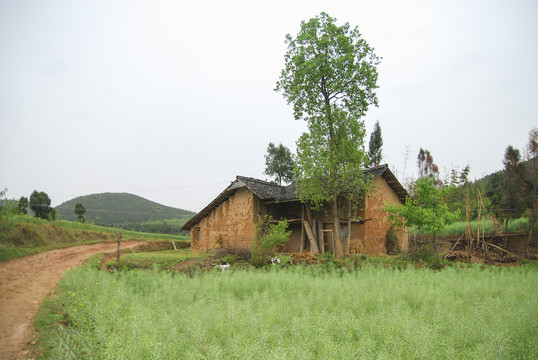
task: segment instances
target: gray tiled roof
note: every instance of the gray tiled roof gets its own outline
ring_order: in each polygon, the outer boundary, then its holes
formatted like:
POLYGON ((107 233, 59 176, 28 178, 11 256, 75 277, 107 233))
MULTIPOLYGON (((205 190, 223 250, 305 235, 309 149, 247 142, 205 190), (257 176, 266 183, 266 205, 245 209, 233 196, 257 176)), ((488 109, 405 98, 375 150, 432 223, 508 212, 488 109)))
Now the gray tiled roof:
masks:
MULTIPOLYGON (((182 228, 184 230, 189 230, 197 223, 223 202, 233 195, 237 189, 245 187, 251 191, 259 198, 263 201, 270 201, 281 202, 298 200, 296 193, 296 187, 294 183, 290 185, 284 186, 269 182, 253 178, 241 176, 237 176, 235 180, 229 186, 201 211, 188 221, 182 228)), ((388 168, 388 165, 381 165, 364 171, 375 178, 382 176, 396 193, 399 197, 401 202, 405 202, 406 197, 408 196, 407 192, 388 168)))

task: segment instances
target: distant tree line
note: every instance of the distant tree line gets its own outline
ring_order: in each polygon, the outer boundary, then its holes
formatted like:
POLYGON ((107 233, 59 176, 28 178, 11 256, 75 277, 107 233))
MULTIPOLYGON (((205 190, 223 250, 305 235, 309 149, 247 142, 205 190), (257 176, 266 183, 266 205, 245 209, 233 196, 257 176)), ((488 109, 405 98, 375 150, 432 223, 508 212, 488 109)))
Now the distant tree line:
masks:
POLYGON ((189 220, 186 218, 182 219, 172 219, 156 221, 150 221, 139 223, 129 223, 117 224, 116 228, 117 227, 127 230, 150 233, 166 234, 181 235, 189 235, 189 231, 181 230, 181 227, 189 220))

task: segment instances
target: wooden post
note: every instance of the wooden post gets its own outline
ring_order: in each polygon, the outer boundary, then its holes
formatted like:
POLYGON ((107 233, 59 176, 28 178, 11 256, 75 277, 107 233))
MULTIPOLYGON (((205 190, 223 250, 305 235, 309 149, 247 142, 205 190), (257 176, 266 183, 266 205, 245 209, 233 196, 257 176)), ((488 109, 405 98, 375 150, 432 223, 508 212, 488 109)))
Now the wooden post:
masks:
POLYGON ((307 221, 303 221, 303 224, 304 228, 306 231, 307 236, 310 242, 311 247, 311 251, 314 253, 319 253, 319 249, 314 237, 313 234, 312 230, 308 222, 307 221))
POLYGON ((307 206, 305 206, 306 210, 306 214, 307 220, 310 225, 312 224, 312 216, 311 209, 307 206))
POLYGON ((311 226, 314 237, 315 240, 318 245, 318 247, 320 247, 320 243, 317 228, 317 221, 314 219, 312 219, 312 226, 311 226))
POLYGON ((118 229, 117 232, 117 240, 118 244, 117 257, 117 269, 119 272, 120 268, 120 257, 121 247, 122 233, 121 229, 118 229))
POLYGON ((320 244, 320 249, 321 253, 325 253, 325 243, 323 229, 323 221, 321 220, 319 221, 318 222, 318 233, 320 244))

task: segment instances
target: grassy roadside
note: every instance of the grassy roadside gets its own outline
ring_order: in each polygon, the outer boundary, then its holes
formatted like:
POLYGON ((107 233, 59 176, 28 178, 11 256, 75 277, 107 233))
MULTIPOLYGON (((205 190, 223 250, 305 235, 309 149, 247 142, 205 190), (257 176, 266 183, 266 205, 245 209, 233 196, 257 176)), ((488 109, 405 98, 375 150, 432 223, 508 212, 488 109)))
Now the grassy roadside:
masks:
MULTIPOLYGON (((60 220, 51 222, 26 216, 14 216, 2 222, 0 232, 0 261, 6 261, 15 258, 61 248, 110 241, 115 241, 117 229, 60 220)), ((122 231, 124 240, 130 240, 163 241, 163 240, 188 241, 188 237, 163 234, 157 234, 141 233, 133 231, 122 231)))

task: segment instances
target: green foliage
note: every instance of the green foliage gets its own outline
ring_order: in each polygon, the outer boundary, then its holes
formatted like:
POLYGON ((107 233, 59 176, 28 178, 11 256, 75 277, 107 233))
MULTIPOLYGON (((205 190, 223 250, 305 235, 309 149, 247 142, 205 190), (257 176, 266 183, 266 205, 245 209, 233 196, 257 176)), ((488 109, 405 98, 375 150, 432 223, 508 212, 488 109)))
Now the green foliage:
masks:
MULTIPOLYGON (((481 220, 480 224, 476 221, 471 221, 468 225, 466 221, 458 221, 448 225, 444 227, 442 231, 438 234, 441 236, 450 236, 461 235, 465 234, 465 231, 467 224, 475 235, 478 231, 478 225, 480 225, 480 233, 491 233, 495 232, 495 228, 501 225, 503 223, 499 221, 497 225, 490 218, 486 218, 481 220)), ((518 218, 513 220, 509 222, 508 229, 509 232, 520 232, 529 231, 530 227, 530 222, 528 218, 518 218)), ((417 229, 411 229, 412 235, 417 229)))
POLYGON ((77 216, 78 214, 78 221, 84 223, 84 218, 83 216, 86 211, 85 207, 82 204, 78 203, 76 203, 74 211, 77 216))
POLYGON ((288 225, 287 220, 281 220, 274 224, 270 216, 266 216, 264 217, 260 216, 256 225, 256 237, 251 244, 251 263, 256 266, 260 266, 268 263, 275 254, 277 247, 283 245, 288 242, 292 231, 287 231, 288 225))
MULTIPOLYGON (((76 221, 78 216, 72 211, 78 202, 84 205, 86 209, 85 218, 87 222, 92 222, 101 225, 120 227, 124 224, 129 224, 160 221, 167 219, 185 219, 185 222, 196 213, 189 211, 175 208, 162 205, 135 195, 124 193, 102 193, 78 197, 63 203, 55 208, 62 219, 76 221)), ((127 228, 131 229, 128 225, 127 228)))
POLYGON ((8 190, 7 188, 0 191, 0 241, 4 241, 4 240, 7 235, 13 228, 14 218, 18 213, 18 203, 15 201, 7 199, 6 196, 8 190))
POLYGON ((265 160, 266 168, 264 172, 267 175, 275 177, 276 182, 282 186, 282 182, 289 183, 293 180, 293 161, 291 152, 288 148, 281 144, 277 146, 270 142, 267 149, 267 155, 265 155, 265 160))
POLYGON ((373 131, 370 137, 368 154, 369 160, 369 166, 375 166, 380 165, 383 158, 382 153, 382 149, 383 143, 380 124, 377 120, 373 131))
MULTIPOLYGON (((176 265, 185 260, 207 258, 207 255, 203 253, 194 253, 187 249, 188 250, 170 250, 153 252, 131 253, 125 253, 120 256, 120 270, 147 269, 157 268, 161 270, 173 270, 176 265)), ((115 258, 105 263, 105 267, 110 270, 116 269, 117 261, 115 258)), ((169 247, 172 247, 169 242, 169 247)))
POLYGON ((351 30, 348 22, 342 26, 335 25, 336 20, 323 12, 307 22, 302 21, 300 31, 295 39, 289 34, 285 38, 289 48, 285 56, 285 65, 275 90, 282 91, 289 104, 293 104, 295 119, 305 119, 307 122, 316 121, 319 116, 326 117, 333 111, 340 113, 345 113, 356 120, 365 114, 369 104, 377 104, 377 98, 374 91, 377 87, 377 66, 380 59, 374 54, 372 49, 361 36, 357 28, 351 30))
POLYGON ((336 200, 343 193, 355 203, 363 196, 366 182, 362 170, 367 159, 364 150, 364 140, 365 132, 364 123, 360 119, 366 112, 369 105, 377 105, 377 98, 374 91, 377 87, 377 67, 379 60, 371 48, 361 36, 357 28, 351 29, 348 23, 337 27, 335 19, 323 12, 307 22, 302 21, 300 31, 295 38, 288 34, 285 39, 289 49, 285 55, 285 66, 274 90, 282 92, 288 103, 293 105, 295 118, 307 121, 309 131, 303 134, 298 141, 295 172, 298 197, 304 202, 308 202, 317 209, 327 203, 333 203, 334 213, 338 214, 336 200))
POLYGON ((118 227, 127 230, 134 230, 132 231, 151 233, 160 234, 181 235, 188 236, 190 232, 181 229, 183 225, 187 222, 189 218, 184 217, 179 219, 169 219, 153 221, 147 221, 140 223, 127 223, 119 224, 118 227))
POLYGON ((504 188, 505 190, 503 200, 503 204, 505 208, 506 219, 512 218, 514 213, 521 213, 523 210, 522 191, 524 176, 524 168, 521 163, 521 158, 519 150, 512 147, 513 146, 508 146, 505 151, 503 163, 505 167, 504 188))
POLYGON ((30 208, 34 213, 35 217, 48 220, 55 220, 56 211, 51 207, 51 200, 45 192, 38 192, 36 189, 31 195, 29 200, 29 204, 30 208))
POLYGON ((391 205, 387 205, 382 209, 388 213, 388 219, 398 226, 414 226, 420 231, 434 236, 439 234, 446 226, 456 221, 460 213, 450 212, 443 200, 443 194, 446 188, 438 189, 435 185, 435 180, 429 177, 425 177, 417 181, 414 190, 414 196, 411 198, 407 198, 405 204, 391 205))
POLYGON ((69 271, 56 288, 54 295, 48 297, 36 321, 41 343, 45 345, 48 358, 59 359, 361 359, 535 359, 538 353, 537 290, 538 270, 534 265, 505 268, 471 266, 458 268, 449 267, 439 271, 409 267, 400 270, 371 265, 366 262, 354 272, 342 273, 338 268, 331 272, 301 267, 264 271, 207 272, 192 279, 186 275, 152 271, 130 271, 117 274, 81 268, 69 271))
POLYGON ((28 198, 24 197, 21 197, 18 202, 18 209, 20 214, 25 215, 27 214, 27 209, 29 205, 29 201, 28 198))

